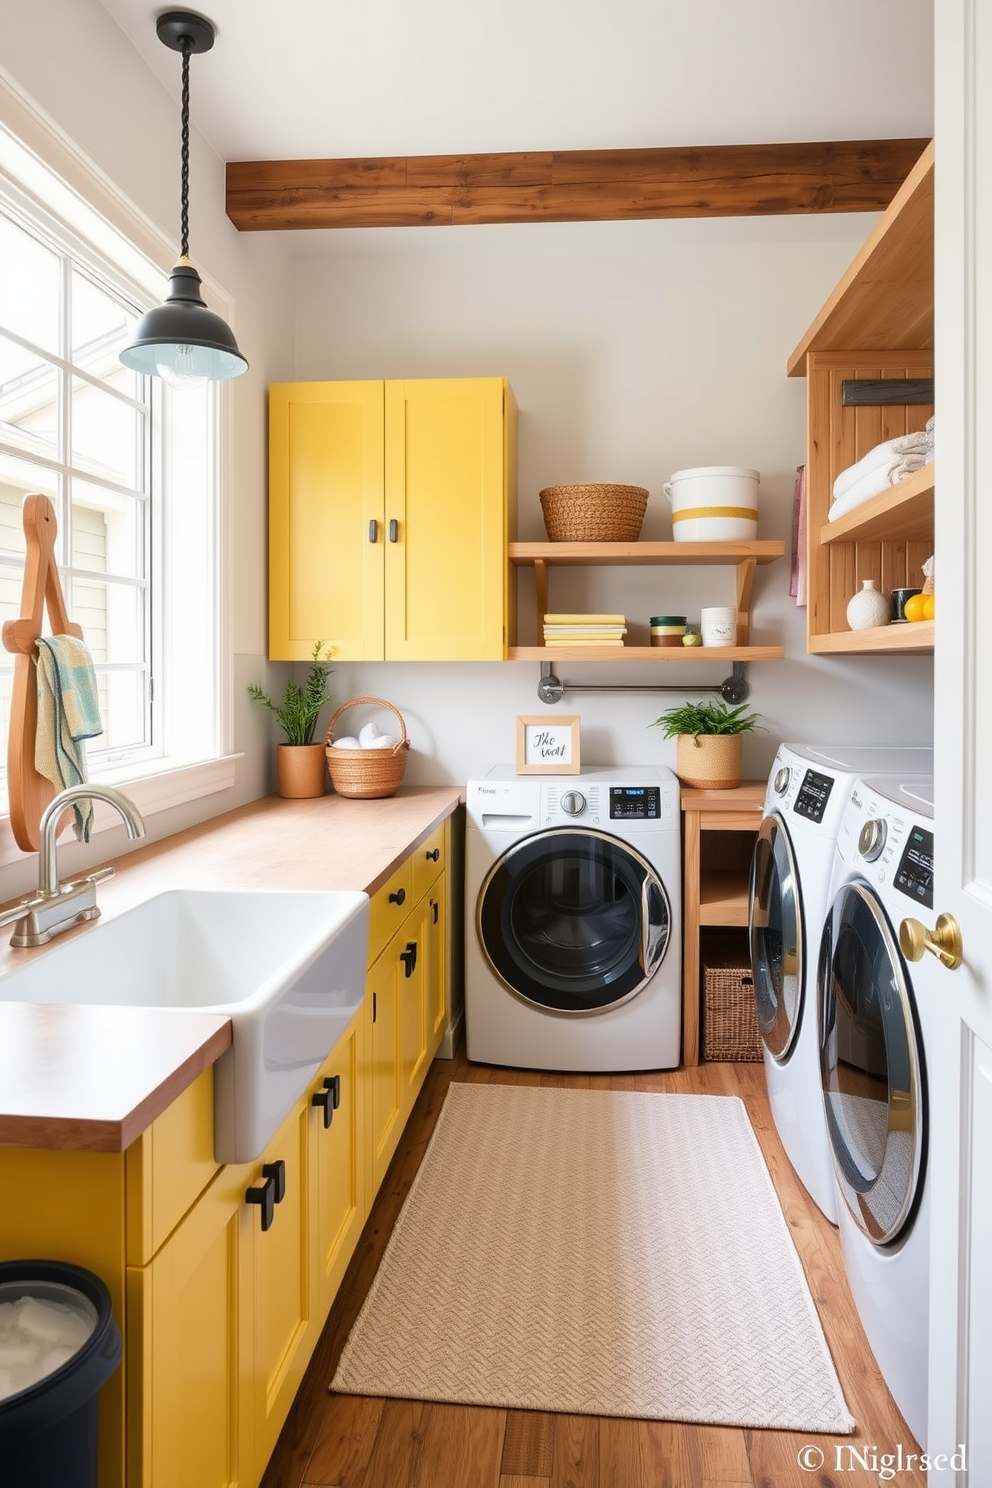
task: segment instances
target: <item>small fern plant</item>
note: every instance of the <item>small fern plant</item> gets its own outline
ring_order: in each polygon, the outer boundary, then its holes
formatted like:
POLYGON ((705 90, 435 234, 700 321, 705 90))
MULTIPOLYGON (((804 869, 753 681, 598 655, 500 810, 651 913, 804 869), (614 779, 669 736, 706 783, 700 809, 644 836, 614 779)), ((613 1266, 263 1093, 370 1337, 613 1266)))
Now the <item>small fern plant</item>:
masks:
POLYGON ((724 701, 717 702, 685 703, 671 707, 656 720, 652 726, 662 727, 665 739, 685 736, 742 734, 751 731, 760 726, 758 714, 748 711, 744 703, 732 709, 724 701))
MULTIPOLYGON (((328 681, 330 670, 320 656, 324 641, 318 640, 315 644, 308 672, 302 685, 289 679, 286 685, 281 702, 276 704, 254 683, 248 685, 249 695, 273 713, 285 735, 286 743, 292 745, 309 745, 313 743, 316 727, 322 707, 329 698, 328 681)), ((331 655, 329 650, 324 653, 325 658, 331 655)))

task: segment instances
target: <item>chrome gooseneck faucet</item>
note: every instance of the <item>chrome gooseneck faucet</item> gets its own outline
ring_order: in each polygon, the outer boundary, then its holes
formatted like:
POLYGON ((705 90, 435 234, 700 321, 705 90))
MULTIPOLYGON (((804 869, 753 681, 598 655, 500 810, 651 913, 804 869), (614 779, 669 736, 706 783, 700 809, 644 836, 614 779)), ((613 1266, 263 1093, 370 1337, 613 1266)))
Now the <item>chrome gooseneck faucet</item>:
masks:
POLYGON ((17 948, 44 945, 54 936, 77 925, 98 918, 100 911, 96 903, 95 885, 115 875, 115 867, 109 866, 79 879, 60 885, 58 876, 56 838, 59 820, 66 808, 83 799, 106 802, 117 810, 123 819, 129 839, 134 840, 145 836, 143 820, 135 805, 122 793, 114 788, 85 783, 68 787, 56 795, 45 809, 40 819, 39 878, 38 888, 34 895, 0 914, 0 926, 17 921, 9 944, 17 948))

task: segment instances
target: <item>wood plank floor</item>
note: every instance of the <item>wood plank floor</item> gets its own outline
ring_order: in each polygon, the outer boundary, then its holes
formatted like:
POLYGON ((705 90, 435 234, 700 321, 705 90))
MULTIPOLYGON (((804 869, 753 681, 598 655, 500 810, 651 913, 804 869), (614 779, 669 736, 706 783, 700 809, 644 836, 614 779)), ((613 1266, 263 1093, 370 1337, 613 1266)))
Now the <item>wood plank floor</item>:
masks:
MULTIPOLYGON (((471 1065, 462 1055, 434 1063, 373 1209, 306 1376, 265 1475, 262 1488, 793 1488, 859 1488, 879 1482, 880 1459, 872 1467, 871 1454, 918 1451, 877 1370, 846 1284, 837 1232, 820 1214, 795 1177, 774 1130, 760 1064, 705 1064, 696 1069, 628 1076, 542 1074, 471 1065), (564 1415, 333 1395, 327 1389, 340 1353, 375 1272, 452 1080, 634 1090, 739 1094, 746 1103, 814 1297, 857 1430, 852 1437, 837 1438, 648 1421, 564 1415), (802 1447, 818 1448, 824 1459, 808 1456, 805 1468, 798 1460, 802 1447)), ((924 1488, 926 1476, 912 1468, 896 1472, 898 1488, 924 1488)))

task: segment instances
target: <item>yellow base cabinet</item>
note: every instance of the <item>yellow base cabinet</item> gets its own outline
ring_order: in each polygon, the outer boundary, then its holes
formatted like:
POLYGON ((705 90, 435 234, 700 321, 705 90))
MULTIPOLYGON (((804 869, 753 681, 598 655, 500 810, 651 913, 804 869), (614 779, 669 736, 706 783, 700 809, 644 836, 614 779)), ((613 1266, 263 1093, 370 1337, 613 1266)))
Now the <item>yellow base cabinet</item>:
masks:
POLYGON ((316 1324, 312 1344, 316 1341, 362 1230, 367 1212, 365 1173, 365 1088, 367 1083, 366 1026, 364 1009, 335 1047, 321 1071, 318 1088, 310 1097, 310 1184, 314 1224, 311 1243, 316 1324))
POLYGON ((506 562, 507 543, 516 523, 516 406, 509 384, 502 377, 365 382, 279 383, 269 388, 269 656, 277 660, 307 659, 319 639, 332 648, 334 659, 501 660, 505 655, 515 612, 514 572, 506 562))
POLYGON ((127 1269, 127 1484, 154 1488, 180 1483, 191 1488, 254 1488, 256 1455, 251 1430, 252 1339, 251 1218, 242 1199, 248 1170, 226 1167, 148 1265, 127 1269))
POLYGON ((105 1280, 124 1339, 124 1362, 102 1391, 100 1403, 100 1484, 110 1488, 257 1488, 437 1045, 446 1017, 449 821, 406 859, 373 898, 370 916, 370 964, 365 1001, 261 1157, 254 1163, 220 1166, 213 1156, 213 1070, 206 1071, 122 1154, 0 1148, 0 1191, 18 1199, 0 1206, 0 1259, 42 1256, 86 1266, 105 1280))

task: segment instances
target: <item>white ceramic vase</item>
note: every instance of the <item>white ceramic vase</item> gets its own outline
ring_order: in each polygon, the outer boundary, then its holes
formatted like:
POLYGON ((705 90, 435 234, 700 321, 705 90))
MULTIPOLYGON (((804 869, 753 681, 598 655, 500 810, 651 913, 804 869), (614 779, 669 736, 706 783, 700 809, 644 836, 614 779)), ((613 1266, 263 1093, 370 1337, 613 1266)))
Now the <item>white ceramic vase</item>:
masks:
POLYGON ((848 602, 846 613, 848 624, 852 630, 860 630, 881 626, 888 623, 890 616, 890 606, 888 598, 878 589, 873 580, 863 580, 861 591, 856 592, 848 602))

